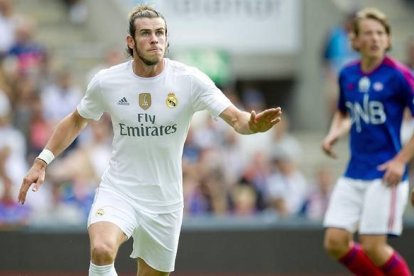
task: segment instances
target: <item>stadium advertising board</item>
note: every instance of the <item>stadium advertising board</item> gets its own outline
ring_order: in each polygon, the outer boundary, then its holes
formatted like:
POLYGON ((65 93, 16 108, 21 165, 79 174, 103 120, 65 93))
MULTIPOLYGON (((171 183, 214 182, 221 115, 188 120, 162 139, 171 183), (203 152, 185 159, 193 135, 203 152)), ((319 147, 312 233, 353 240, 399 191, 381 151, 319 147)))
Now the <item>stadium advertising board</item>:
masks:
POLYGON ((188 48, 219 48, 233 54, 295 54, 299 49, 300 41, 300 0, 167 0, 154 0, 150 2, 163 13, 167 20, 168 27, 170 31, 169 36, 172 48, 178 50, 188 48))

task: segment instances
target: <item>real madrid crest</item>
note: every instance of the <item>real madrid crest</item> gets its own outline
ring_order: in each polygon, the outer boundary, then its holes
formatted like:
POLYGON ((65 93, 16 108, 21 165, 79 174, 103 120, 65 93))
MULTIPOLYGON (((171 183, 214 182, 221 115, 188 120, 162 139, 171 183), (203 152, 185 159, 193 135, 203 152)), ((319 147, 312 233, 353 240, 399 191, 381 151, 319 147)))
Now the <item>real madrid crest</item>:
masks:
POLYGON ((151 99, 151 94, 149 93, 140 93, 139 96, 139 105, 142 109, 146 110, 150 107, 152 102, 151 99))
POLYGON ((178 104, 178 100, 175 94, 171 92, 169 92, 166 101, 166 105, 170 108, 175 108, 178 104))

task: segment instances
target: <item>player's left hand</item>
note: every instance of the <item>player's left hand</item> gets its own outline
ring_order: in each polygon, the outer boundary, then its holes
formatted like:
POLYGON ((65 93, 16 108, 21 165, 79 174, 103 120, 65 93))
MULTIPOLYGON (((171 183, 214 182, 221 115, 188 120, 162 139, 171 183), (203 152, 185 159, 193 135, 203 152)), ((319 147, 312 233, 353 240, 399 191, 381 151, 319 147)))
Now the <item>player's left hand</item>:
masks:
POLYGON ((379 171, 385 171, 383 179, 387 185, 388 184, 390 186, 394 186, 398 185, 401 181, 402 177, 404 173, 405 167, 406 164, 396 159, 391 159, 391 160, 378 166, 379 171))
POLYGON ((248 123, 249 123, 250 130, 255 133, 260 132, 264 132, 268 130, 278 123, 281 119, 282 112, 280 107, 276 107, 278 108, 273 108, 265 110, 257 114, 256 113, 255 111, 251 111, 250 118, 248 123))

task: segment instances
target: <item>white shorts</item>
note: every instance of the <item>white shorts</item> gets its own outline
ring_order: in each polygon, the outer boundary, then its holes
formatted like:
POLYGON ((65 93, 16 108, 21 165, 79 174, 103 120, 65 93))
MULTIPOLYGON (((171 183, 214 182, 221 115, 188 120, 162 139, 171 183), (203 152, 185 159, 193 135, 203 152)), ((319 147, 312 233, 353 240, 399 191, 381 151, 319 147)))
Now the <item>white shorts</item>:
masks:
POLYGON ((98 222, 105 221, 113 223, 119 227, 125 234, 128 238, 133 237, 133 250, 130 256, 132 258, 142 258, 148 265, 157 270, 165 272, 169 272, 174 271, 175 262, 178 246, 179 237, 182 223, 183 210, 179 210, 171 213, 159 214, 151 214, 140 211, 129 202, 117 194, 107 190, 101 189, 97 189, 94 202, 91 209, 88 220, 88 227, 92 224, 98 222))
POLYGON ((359 234, 400 235, 402 231, 402 221, 403 215, 408 199, 409 186, 407 181, 402 182, 395 187, 387 187, 381 179, 366 181, 357 180, 341 177, 338 180, 331 196, 329 206, 324 218, 324 226, 345 229, 352 233, 358 230, 359 234))

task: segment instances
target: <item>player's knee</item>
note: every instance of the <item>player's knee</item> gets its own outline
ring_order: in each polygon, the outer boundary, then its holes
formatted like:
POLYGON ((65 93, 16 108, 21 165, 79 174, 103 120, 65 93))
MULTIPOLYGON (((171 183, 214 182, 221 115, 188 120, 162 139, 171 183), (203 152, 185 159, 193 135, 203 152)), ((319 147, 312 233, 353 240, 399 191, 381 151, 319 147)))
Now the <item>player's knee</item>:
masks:
POLYGON ((326 236, 324 242, 324 248, 327 253, 332 257, 336 258, 336 259, 341 257, 342 256, 347 253, 348 249, 348 246, 347 241, 341 238, 336 237, 332 236, 326 236))
POLYGON ((379 256, 381 255, 382 249, 382 244, 375 243, 371 242, 362 242, 361 245, 362 249, 367 256, 371 259, 375 259, 379 256))
POLYGON ((116 246, 112 245, 108 243, 96 243, 98 244, 93 244, 91 248, 91 256, 93 263, 97 264, 98 265, 110 264, 114 262, 117 250, 116 246))

